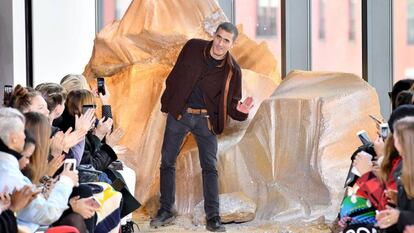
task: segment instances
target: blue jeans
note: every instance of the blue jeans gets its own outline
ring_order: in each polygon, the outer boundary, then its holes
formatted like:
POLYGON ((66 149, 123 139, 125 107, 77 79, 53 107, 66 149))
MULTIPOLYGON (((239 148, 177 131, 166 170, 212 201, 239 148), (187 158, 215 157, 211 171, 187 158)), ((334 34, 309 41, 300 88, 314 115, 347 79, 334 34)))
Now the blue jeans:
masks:
POLYGON ((192 133, 196 140, 199 152, 199 158, 202 171, 203 184, 204 208, 207 219, 217 216, 219 216, 218 179, 218 175, 216 167, 217 163, 217 140, 216 135, 211 132, 208 127, 206 115, 200 115, 184 113, 181 119, 177 120, 169 114, 167 120, 162 149, 162 157, 160 171, 160 190, 161 194, 160 199, 161 209, 170 212, 175 201, 176 173, 175 166, 177 157, 184 138, 188 132, 192 133))

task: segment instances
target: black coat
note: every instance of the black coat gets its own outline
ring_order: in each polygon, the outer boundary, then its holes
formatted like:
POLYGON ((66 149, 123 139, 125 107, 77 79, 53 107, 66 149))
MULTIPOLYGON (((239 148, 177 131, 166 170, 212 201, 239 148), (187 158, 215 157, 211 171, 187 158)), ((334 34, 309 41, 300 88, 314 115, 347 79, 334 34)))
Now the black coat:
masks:
POLYGON ((2 212, 0 216, 0 232, 15 233, 17 232, 17 224, 16 219, 13 212, 9 210, 6 210, 2 212))
POLYGON ((396 224, 387 229, 386 230, 387 233, 399 233, 404 231, 405 227, 410 225, 414 225, 414 199, 409 199, 405 191, 400 179, 403 160, 399 165, 394 174, 395 179, 397 182, 398 196, 397 203, 397 207, 400 212, 399 218, 396 224))
POLYGON ((101 171, 105 170, 112 162, 118 159, 116 154, 110 146, 101 142, 99 138, 90 132, 87 133, 85 140, 85 148, 83 156, 80 164, 92 164, 95 169, 101 171))
POLYGON ((406 226, 410 225, 414 225, 414 199, 409 199, 400 180, 401 170, 402 162, 396 174, 397 175, 398 193, 398 208, 400 212, 400 215, 397 224, 397 228, 399 232, 403 232, 406 226))

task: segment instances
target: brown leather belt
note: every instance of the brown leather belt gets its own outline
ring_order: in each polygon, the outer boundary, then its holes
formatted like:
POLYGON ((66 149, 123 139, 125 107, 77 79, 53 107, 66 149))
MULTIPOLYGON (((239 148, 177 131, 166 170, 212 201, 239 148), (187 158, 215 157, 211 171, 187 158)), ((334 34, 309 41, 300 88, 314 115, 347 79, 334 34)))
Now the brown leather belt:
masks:
POLYGON ((207 114, 207 112, 208 114, 207 109, 199 109, 187 108, 186 111, 187 113, 199 115, 203 114, 207 114))

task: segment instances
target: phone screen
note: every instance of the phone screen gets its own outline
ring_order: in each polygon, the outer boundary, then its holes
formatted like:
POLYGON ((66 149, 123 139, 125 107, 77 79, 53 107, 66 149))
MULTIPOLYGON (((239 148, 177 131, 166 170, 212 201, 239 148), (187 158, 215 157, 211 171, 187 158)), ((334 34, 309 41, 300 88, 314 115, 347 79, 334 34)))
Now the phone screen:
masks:
POLYGON ((67 166, 71 172, 72 171, 76 170, 76 160, 74 159, 67 159, 64 162, 64 166, 66 170, 67 166))
POLYGON ((101 205, 99 201, 93 196, 89 198, 88 203, 90 205, 95 208, 99 208, 101 205))
POLYGON ((13 89, 12 85, 4 85, 4 95, 3 102, 5 106, 9 106, 9 103, 11 99, 13 89))
POLYGON ((100 77, 98 78, 97 79, 98 89, 98 93, 101 93, 103 95, 107 94, 105 93, 105 89, 104 78, 100 77))
POLYGON ((388 136, 389 132, 389 128, 387 123, 384 123, 380 125, 380 135, 384 141, 388 136))
POLYGON ((372 143, 369 138, 367 132, 362 130, 363 131, 358 132, 357 135, 360 140, 363 144, 363 145, 368 146, 372 144, 372 143))
POLYGON ((96 107, 93 105, 83 105, 82 108, 82 114, 84 114, 89 110, 87 109, 94 108, 96 107))

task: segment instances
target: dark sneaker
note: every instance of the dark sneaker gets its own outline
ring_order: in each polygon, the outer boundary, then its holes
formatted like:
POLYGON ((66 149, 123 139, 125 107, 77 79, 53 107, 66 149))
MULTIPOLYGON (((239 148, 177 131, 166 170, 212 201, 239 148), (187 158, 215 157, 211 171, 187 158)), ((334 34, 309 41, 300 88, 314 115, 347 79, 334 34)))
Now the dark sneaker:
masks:
POLYGON ((136 225, 136 223, 132 221, 128 221, 126 224, 121 226, 121 232, 124 233, 130 233, 135 232, 134 228, 134 224, 137 228, 139 232, 140 230, 140 229, 138 225, 137 223, 136 225))
POLYGON ((153 228, 157 228, 163 226, 169 225, 174 221, 175 217, 172 213, 164 210, 158 210, 157 215, 155 218, 150 221, 150 227, 153 228))
POLYGON ((219 216, 216 216, 212 218, 208 220, 207 219, 206 228, 208 231, 217 232, 224 232, 226 231, 225 227, 221 224, 221 220, 219 216))

